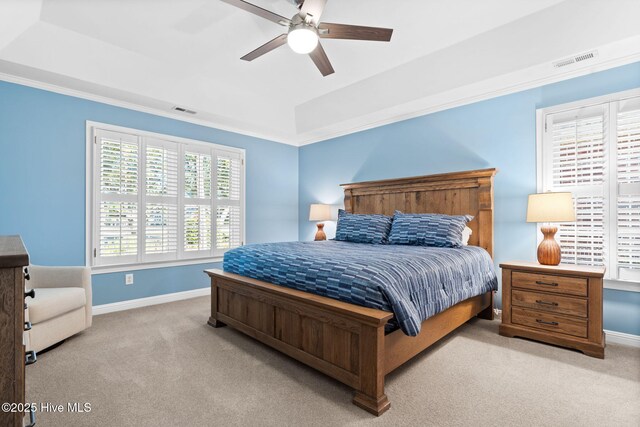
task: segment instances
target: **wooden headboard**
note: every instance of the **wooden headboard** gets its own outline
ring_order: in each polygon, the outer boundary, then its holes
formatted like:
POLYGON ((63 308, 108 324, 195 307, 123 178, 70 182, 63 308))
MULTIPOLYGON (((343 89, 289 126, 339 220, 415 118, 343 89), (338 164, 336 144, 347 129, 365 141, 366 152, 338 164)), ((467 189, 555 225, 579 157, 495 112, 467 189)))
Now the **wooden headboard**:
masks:
POLYGON ((468 225, 473 231, 468 244, 483 247, 493 258, 493 216, 494 202, 493 183, 497 168, 457 172, 414 177, 346 184, 342 184, 345 195, 344 200, 345 210, 352 213, 377 214, 393 215, 395 209, 406 213, 438 213, 452 215, 470 214, 475 217, 468 225))

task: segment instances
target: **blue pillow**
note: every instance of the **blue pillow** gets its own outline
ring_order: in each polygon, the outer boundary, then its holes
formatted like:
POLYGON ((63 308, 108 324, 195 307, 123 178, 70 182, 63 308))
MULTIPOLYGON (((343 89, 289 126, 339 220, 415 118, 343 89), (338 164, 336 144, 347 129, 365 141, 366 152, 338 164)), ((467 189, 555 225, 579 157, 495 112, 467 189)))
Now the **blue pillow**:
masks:
POLYGON ((389 216, 377 214, 352 214, 344 210, 340 209, 338 213, 338 220, 335 240, 359 243, 386 244, 388 240, 388 236, 390 231, 393 218, 389 216))
POLYGON ((406 214, 396 211, 393 218, 393 223, 389 238, 389 244, 404 245, 409 245, 458 248, 463 246, 462 237, 462 233, 467 223, 473 219, 473 216, 467 215, 453 216, 441 214, 406 214))

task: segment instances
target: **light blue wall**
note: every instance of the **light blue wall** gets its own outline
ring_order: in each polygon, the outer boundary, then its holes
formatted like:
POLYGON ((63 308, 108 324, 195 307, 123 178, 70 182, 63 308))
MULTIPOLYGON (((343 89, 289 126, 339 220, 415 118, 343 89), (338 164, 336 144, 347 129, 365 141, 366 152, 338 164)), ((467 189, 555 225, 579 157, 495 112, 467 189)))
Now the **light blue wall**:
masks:
MULTIPOLYGON (((85 121, 89 120, 221 144, 246 149, 246 236, 248 242, 287 241, 298 239, 298 148, 161 117, 0 81, 0 234, 22 234, 34 264, 53 265, 85 265, 85 121)), ((93 275, 94 305, 206 287, 209 283, 202 270, 215 264, 135 271, 135 284, 124 286, 124 273, 93 275)))
MULTIPOLYGON (((302 147, 299 158, 300 239, 305 241, 313 238, 314 224, 307 221, 309 204, 316 202, 341 204, 343 196, 339 184, 359 181, 401 177, 491 167, 500 168, 495 183, 495 263, 508 260, 535 260, 536 238, 536 226, 525 222, 527 195, 536 191, 536 109, 640 87, 640 62, 629 65, 525 91, 443 111, 302 147)), ((607 290, 605 294, 605 328, 640 335, 640 294, 607 290)), ((327 224, 328 234, 334 231, 334 224, 327 224)))

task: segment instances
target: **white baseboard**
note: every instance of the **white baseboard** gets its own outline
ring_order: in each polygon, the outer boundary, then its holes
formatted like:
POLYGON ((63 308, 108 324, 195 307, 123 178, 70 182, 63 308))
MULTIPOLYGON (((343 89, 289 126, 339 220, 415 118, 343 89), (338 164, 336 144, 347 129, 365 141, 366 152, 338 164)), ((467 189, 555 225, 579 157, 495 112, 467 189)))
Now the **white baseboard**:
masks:
POLYGON ((640 348, 640 335, 636 335, 619 332, 615 331, 605 330, 606 338, 606 342, 609 343, 619 344, 634 347, 640 348))
POLYGON ((93 306, 92 310, 93 316, 115 312, 166 303, 210 295, 211 291, 210 287, 203 288, 180 292, 172 293, 143 298, 112 303, 93 306))

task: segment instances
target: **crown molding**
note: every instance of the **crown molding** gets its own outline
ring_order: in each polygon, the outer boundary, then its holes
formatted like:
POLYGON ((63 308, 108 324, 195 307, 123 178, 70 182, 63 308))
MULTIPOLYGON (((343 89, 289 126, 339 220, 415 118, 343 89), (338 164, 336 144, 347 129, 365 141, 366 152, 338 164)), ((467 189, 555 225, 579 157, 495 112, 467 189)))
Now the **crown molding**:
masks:
POLYGON ((175 120, 194 124, 218 130, 226 131, 288 145, 298 146, 297 142, 277 136, 262 131, 243 129, 207 120, 189 117, 176 113, 169 112, 163 110, 121 100, 61 86, 54 84, 27 78, 3 72, 0 72, 0 80, 11 83, 43 90, 59 94, 87 100, 123 108, 167 118, 175 120))

